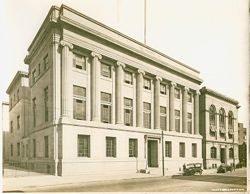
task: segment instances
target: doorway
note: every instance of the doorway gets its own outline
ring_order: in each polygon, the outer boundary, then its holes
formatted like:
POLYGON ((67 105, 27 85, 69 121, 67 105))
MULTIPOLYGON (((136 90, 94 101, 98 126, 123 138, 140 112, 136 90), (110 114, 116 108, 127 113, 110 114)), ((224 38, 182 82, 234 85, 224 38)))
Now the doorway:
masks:
POLYGON ((221 163, 224 163, 225 165, 225 148, 221 148, 220 151, 220 157, 221 163))
POLYGON ((148 140, 148 167, 158 167, 158 141, 156 140, 148 140))

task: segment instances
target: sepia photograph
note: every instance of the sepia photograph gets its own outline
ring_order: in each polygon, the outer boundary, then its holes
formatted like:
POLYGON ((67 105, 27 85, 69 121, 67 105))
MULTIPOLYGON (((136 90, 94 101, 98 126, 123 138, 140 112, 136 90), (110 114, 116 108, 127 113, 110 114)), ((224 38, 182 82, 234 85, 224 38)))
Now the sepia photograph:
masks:
POLYGON ((2 0, 0 4, 1 43, 0 106, 2 189, 3 193, 36 192, 139 192, 145 193, 158 192, 230 192, 245 193, 250 190, 249 165, 249 104, 250 100, 249 69, 249 24, 250 12, 248 0, 95 0, 2 0))

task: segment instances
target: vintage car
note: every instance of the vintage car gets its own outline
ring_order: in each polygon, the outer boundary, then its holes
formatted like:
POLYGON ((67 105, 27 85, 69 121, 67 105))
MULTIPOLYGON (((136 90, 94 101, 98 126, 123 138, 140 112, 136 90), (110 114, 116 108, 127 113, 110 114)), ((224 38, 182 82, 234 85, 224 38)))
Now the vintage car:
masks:
POLYGON ((222 164, 217 168, 217 173, 226 173, 228 171, 232 172, 233 168, 233 166, 222 164))
POLYGON ((202 169, 202 164, 200 163, 190 163, 186 165, 185 164, 183 168, 184 172, 183 175, 185 176, 189 176, 197 174, 201 175, 203 170, 202 169))

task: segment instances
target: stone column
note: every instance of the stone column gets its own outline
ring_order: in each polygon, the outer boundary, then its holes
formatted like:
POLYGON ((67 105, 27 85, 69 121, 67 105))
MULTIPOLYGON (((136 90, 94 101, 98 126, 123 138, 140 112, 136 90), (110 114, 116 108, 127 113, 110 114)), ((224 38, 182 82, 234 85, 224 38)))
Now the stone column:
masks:
POLYGON ((161 78, 157 76, 156 75, 154 82, 154 88, 155 86, 154 95, 154 128, 156 129, 160 129, 160 83, 162 80, 162 78, 161 78))
POLYGON ((69 117, 70 115, 70 111, 72 108, 71 106, 70 108, 70 103, 69 101, 73 99, 70 99, 70 94, 71 96, 72 92, 70 88, 72 88, 71 85, 71 70, 72 66, 70 64, 70 59, 72 63, 72 54, 70 53, 73 48, 73 45, 61 39, 60 44, 62 47, 62 75, 61 79, 62 79, 61 83, 62 101, 62 107, 61 116, 64 117, 69 117))
POLYGON ((92 69, 91 89, 91 103, 92 117, 92 121, 100 121, 100 92, 99 88, 100 84, 100 67, 101 69, 100 59, 102 59, 102 57, 100 54, 93 52, 91 54, 92 58, 93 56, 92 63, 92 69))
POLYGON ((170 100, 169 105, 169 130, 171 131, 175 131, 175 120, 174 109, 175 99, 174 92, 176 85, 176 83, 172 82, 171 81, 169 92, 170 92, 169 97, 169 102, 170 100))
POLYGON ((143 127, 143 97, 142 99, 143 95, 143 77, 145 74, 145 72, 141 70, 138 70, 137 74, 137 78, 136 83, 137 83, 136 88, 136 126, 139 127, 143 127))
POLYGON ((197 91, 195 92, 194 103, 194 134, 198 135, 199 133, 199 91, 197 91))
POLYGON ((187 96, 188 88, 186 87, 183 88, 182 99, 182 131, 183 133, 187 133, 188 132, 187 129, 187 96))
POLYGON ((124 77, 124 73, 123 69, 125 68, 125 64, 121 63, 122 62, 117 62, 116 71, 116 84, 115 88, 116 88, 115 94, 116 93, 116 111, 116 123, 118 124, 122 124, 124 123, 123 104, 123 87, 124 77))

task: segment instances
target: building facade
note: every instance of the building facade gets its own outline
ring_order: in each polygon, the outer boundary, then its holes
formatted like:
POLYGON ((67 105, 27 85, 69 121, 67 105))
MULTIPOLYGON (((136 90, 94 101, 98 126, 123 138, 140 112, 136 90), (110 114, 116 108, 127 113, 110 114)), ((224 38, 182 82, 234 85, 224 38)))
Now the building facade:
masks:
POLYGON ((9 143, 8 145, 9 139, 9 103, 5 102, 1 102, 0 115, 1 120, 2 136, 3 143, 2 143, 3 157, 2 159, 3 163, 7 163, 9 160, 9 143))
POLYGON ((247 162, 247 136, 246 136, 247 134, 246 129, 243 124, 244 123, 238 123, 238 131, 239 147, 239 159, 240 163, 242 166, 246 166, 247 162))
POLYGON ((199 77, 199 72, 156 51, 62 4, 60 8, 53 6, 27 51, 29 52, 25 59, 25 63, 29 65, 30 101, 31 121, 30 128, 30 163, 37 169, 59 175, 118 172, 122 171, 135 172, 141 169, 157 170, 163 168, 163 158, 166 173, 181 171, 184 163, 202 161, 201 150, 202 137, 199 133, 199 87, 202 81, 199 77))
MULTIPOLYGON (((20 163, 36 171, 63 176, 77 174, 129 173, 146 172, 160 173, 164 170, 165 174, 181 172, 184 164, 195 162, 202 163, 202 145, 210 145, 209 140, 221 148, 226 145, 230 148, 232 142, 231 138, 223 139, 204 139, 201 135, 209 126, 201 122, 208 116, 200 113, 204 104, 209 104, 213 97, 203 93, 204 97, 200 97, 200 86, 202 82, 199 72, 157 51, 62 4, 62 7, 52 7, 28 49, 28 54, 24 61, 29 67, 29 72, 21 78, 27 80, 27 113, 27 122, 24 128, 12 136, 11 145, 16 145, 18 153, 25 153, 20 163)), ((227 112, 232 107, 233 118, 237 118, 236 103, 215 97, 215 101, 224 105, 227 112)), ((8 89, 11 103, 16 91, 18 83, 16 76, 8 89)), ((13 107, 10 111, 10 121, 14 120, 20 110, 13 107)), ((10 158, 16 162, 21 157, 17 154, 10 158)), ((231 127, 227 135, 231 137, 231 127)), ((223 161, 218 160, 216 164, 223 161)))
POLYGON ((9 164, 13 165, 26 167, 28 158, 29 142, 28 138, 29 130, 29 119, 30 113, 29 115, 30 91, 28 79, 28 73, 26 72, 18 71, 15 76, 8 88, 7 93, 9 96, 9 137, 8 141, 9 159, 9 164))
POLYGON ((239 106, 237 101, 205 87, 200 90, 200 132, 203 137, 202 147, 203 161, 204 168, 210 169, 211 168, 216 168, 222 163, 229 165, 239 164, 238 151, 238 110, 239 106))

